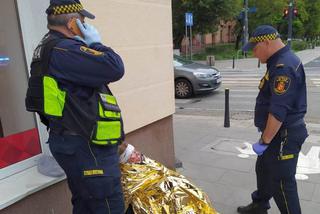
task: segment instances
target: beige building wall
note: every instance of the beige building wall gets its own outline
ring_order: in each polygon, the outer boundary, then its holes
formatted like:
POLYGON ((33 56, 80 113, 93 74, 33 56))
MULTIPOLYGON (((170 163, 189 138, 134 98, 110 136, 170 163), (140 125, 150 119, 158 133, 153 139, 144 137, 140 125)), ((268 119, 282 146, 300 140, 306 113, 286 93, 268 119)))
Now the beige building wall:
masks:
POLYGON ((123 79, 116 83, 111 85, 111 89, 117 95, 120 106, 123 112, 125 124, 125 130, 127 133, 142 127, 174 113, 174 90, 172 56, 172 33, 171 4, 171 0, 83 0, 82 3, 88 10, 93 12, 96 16, 96 20, 86 20, 98 28, 103 38, 103 43, 109 45, 114 49, 122 56, 125 64, 126 73, 123 79))

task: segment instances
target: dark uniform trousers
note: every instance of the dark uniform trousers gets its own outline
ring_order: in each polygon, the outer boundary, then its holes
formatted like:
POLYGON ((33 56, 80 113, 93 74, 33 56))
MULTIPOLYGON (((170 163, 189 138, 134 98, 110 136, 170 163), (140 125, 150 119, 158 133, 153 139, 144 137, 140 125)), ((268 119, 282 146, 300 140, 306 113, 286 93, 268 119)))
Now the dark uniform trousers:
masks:
POLYGON ((273 197, 281 213, 282 214, 301 214, 301 210, 300 206, 295 177, 298 157, 302 145, 308 135, 305 124, 301 124, 291 128, 281 129, 272 141, 268 148, 263 155, 259 156, 256 163, 257 187, 256 191, 252 193, 252 198, 253 202, 259 203, 261 207, 268 209, 270 208, 269 200, 273 197), (282 148, 283 156, 282 154, 283 159, 281 161, 280 154, 281 144, 284 140, 283 150, 282 148), (288 139, 285 141, 285 137, 288 139))
POLYGON ((58 135, 54 133, 50 133, 49 140, 48 142, 53 156, 64 170, 67 176, 69 187, 72 193, 73 214, 124 214, 124 202, 120 178, 119 159, 117 146, 106 146, 106 147, 94 145, 87 142, 80 136, 64 135, 58 135), (89 176, 84 176, 84 170, 93 170, 96 169, 104 169, 105 175, 89 176))

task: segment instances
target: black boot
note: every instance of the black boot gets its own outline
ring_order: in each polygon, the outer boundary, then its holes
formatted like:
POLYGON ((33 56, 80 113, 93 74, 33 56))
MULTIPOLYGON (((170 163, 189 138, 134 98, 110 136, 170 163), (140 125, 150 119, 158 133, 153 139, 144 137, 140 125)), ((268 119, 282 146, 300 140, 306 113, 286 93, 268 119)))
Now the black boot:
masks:
POLYGON ((262 208, 256 203, 250 203, 249 205, 245 206, 241 206, 237 208, 237 212, 241 214, 267 214, 267 209, 262 208))

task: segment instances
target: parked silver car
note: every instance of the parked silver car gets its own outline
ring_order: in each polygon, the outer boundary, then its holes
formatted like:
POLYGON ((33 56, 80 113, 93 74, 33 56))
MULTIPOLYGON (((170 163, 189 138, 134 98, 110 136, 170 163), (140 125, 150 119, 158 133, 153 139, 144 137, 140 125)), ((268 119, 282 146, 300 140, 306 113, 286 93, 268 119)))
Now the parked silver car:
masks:
POLYGON ((175 89, 175 96, 178 98, 186 98, 198 93, 212 91, 220 87, 221 83, 221 76, 219 71, 215 68, 188 60, 174 54, 173 61, 174 67, 175 89))

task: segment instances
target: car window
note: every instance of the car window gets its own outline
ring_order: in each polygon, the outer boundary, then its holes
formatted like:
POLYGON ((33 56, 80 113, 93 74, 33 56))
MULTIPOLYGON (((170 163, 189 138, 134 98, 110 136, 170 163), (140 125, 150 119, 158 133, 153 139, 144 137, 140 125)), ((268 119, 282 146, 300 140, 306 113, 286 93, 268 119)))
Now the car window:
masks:
POLYGON ((183 65, 183 64, 179 62, 175 59, 174 58, 173 63, 174 67, 178 67, 183 65))
POLYGON ((181 66, 186 65, 194 63, 193 62, 189 60, 187 60, 181 57, 175 55, 174 58, 174 66, 181 66))

